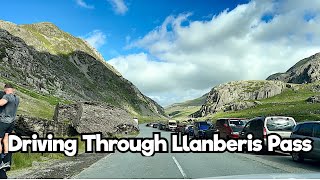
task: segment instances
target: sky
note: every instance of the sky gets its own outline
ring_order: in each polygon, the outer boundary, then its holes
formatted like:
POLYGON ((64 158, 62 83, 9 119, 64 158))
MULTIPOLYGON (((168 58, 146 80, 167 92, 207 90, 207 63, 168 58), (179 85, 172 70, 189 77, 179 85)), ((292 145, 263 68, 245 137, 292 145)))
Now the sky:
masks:
POLYGON ((208 92, 213 87, 221 83, 237 80, 257 80, 267 78, 271 73, 284 72, 298 61, 320 51, 320 0, 309 0, 307 4, 300 0, 272 0, 268 1, 256 0, 247 1, 227 0, 163 0, 159 1, 145 0, 53 0, 49 1, 35 0, 2 0, 0 8, 0 19, 19 24, 28 24, 42 22, 51 22, 57 25, 62 30, 87 41, 101 53, 106 61, 112 65, 127 79, 134 83, 143 93, 156 101, 163 106, 199 97, 208 92))

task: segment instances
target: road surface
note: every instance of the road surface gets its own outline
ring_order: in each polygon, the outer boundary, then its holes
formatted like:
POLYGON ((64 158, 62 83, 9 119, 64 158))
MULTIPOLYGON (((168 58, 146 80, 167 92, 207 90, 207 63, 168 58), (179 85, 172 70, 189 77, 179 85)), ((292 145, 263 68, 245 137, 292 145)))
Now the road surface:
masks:
MULTIPOLYGON (((215 177, 241 175, 252 174, 264 174, 285 173, 294 173, 298 174, 305 173, 320 173, 320 167, 318 162, 310 161, 303 163, 296 163, 291 160, 291 156, 283 154, 262 155, 238 153, 164 153, 156 154, 152 157, 144 157, 137 153, 124 153, 116 152, 107 156, 83 171, 74 178, 150 178, 198 178, 215 177)), ((140 126, 141 131, 138 137, 152 137, 152 132, 158 132, 159 130, 150 127, 140 126)), ((161 137, 166 137, 170 142, 170 132, 161 131, 161 137)))

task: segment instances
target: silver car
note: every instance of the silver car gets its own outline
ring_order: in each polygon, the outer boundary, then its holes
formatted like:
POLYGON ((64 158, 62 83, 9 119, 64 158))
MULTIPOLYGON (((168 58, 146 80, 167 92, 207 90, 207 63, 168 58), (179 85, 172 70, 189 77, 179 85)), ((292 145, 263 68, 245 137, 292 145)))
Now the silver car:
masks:
POLYGON ((291 153, 293 161, 300 162, 301 162, 305 159, 311 159, 320 160, 320 121, 313 121, 311 122, 305 122, 297 124, 293 130, 292 135, 291 133, 291 138, 300 138, 298 139, 308 138, 313 140, 313 147, 312 151, 308 152, 295 152, 291 153))
POLYGON ((246 138, 247 134, 251 133, 256 138, 263 139, 264 141, 264 145, 266 145, 267 140, 266 142, 267 135, 272 134, 276 134, 280 136, 282 138, 289 138, 293 129, 296 124, 296 122, 292 117, 276 116, 268 116, 266 117, 257 117, 253 119, 250 120, 245 126, 240 134, 241 139, 242 138, 246 138))

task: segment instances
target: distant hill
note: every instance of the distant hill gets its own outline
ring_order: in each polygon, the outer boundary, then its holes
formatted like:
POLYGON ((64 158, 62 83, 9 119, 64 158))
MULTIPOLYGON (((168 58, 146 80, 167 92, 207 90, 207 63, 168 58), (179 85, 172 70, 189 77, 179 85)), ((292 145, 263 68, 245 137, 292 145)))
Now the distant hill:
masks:
POLYGON ((191 100, 186 101, 181 103, 176 103, 171 105, 167 107, 165 107, 165 111, 170 117, 177 118, 181 117, 184 118, 188 116, 190 114, 195 112, 200 109, 200 108, 205 102, 208 94, 204 94, 204 95, 198 98, 191 100))
POLYGON ((165 116, 163 108, 154 101, 141 93, 131 82, 122 77, 120 73, 107 63, 99 53, 85 41, 61 30, 53 24, 49 22, 25 25, 18 25, 4 21, 0 21, 0 76, 5 78, 28 89, 45 94, 52 95, 66 100, 77 101, 96 101, 105 102, 127 110, 134 115, 153 116, 165 116))
POLYGON ((278 73, 271 75, 266 79, 268 80, 279 80, 284 82, 301 84, 304 83, 310 83, 315 82, 320 80, 320 53, 316 53, 318 54, 313 55, 298 62, 284 73, 278 73))

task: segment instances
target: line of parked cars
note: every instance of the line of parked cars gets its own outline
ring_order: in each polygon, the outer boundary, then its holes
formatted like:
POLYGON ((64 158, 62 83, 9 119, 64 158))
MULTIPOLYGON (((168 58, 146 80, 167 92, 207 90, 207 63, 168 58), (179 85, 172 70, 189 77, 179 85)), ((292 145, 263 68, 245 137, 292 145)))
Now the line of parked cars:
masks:
POLYGON ((257 117, 252 119, 234 118, 219 118, 214 125, 211 121, 195 121, 191 123, 186 124, 186 123, 175 124, 174 128, 168 128, 166 124, 162 123, 154 123, 150 125, 161 130, 168 130, 173 131, 180 132, 184 135, 187 134, 196 138, 212 138, 213 133, 219 133, 220 137, 226 139, 246 138, 249 133, 253 135, 255 138, 259 138, 264 140, 264 144, 266 144, 266 139, 267 135, 272 134, 278 134, 282 138, 299 138, 301 139, 308 138, 313 140, 313 150, 310 152, 299 152, 291 153, 292 158, 294 161, 301 162, 305 159, 311 159, 320 160, 320 121, 304 122, 297 124, 293 117, 275 116, 269 116, 265 117, 257 117))

